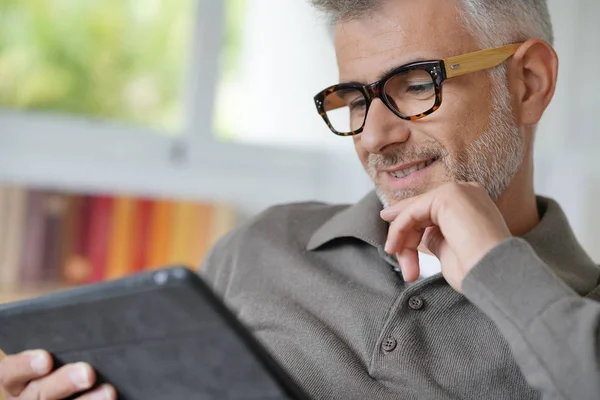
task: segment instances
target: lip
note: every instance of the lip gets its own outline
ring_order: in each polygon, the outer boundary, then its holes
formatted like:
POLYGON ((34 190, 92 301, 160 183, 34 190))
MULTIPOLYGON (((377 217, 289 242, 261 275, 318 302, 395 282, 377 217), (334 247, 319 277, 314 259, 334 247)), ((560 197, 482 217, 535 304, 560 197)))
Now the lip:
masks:
POLYGON ((437 161, 437 158, 430 158, 428 159, 424 159, 405 164, 397 166, 387 169, 382 169, 381 171, 389 174, 402 170, 407 169, 431 160, 437 161))
POLYGON ((438 164, 439 159, 436 158, 430 165, 420 170, 414 172, 409 175, 402 178, 396 178, 392 173, 396 171, 408 168, 430 160, 430 159, 410 163, 384 171, 384 181, 389 190, 399 190, 408 189, 417 185, 430 173, 430 169, 438 164))

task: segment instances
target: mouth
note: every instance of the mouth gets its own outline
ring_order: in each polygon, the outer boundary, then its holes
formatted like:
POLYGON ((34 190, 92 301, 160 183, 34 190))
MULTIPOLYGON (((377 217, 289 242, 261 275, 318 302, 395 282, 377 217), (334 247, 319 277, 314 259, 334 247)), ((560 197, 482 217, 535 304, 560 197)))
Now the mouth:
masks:
POLYGON ((411 175, 428 167, 440 158, 438 157, 432 159, 409 164, 392 170, 387 171, 393 178, 400 179, 405 178, 411 175))

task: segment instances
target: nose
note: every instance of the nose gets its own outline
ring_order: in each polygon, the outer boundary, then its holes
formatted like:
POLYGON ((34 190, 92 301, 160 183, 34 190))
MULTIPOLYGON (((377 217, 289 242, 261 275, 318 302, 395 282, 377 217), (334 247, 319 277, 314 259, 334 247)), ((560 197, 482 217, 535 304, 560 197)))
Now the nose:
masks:
POLYGON ((372 154, 380 154, 385 152, 387 148, 392 147, 397 144, 406 142, 410 136, 409 122, 399 118, 379 99, 375 99, 370 105, 363 131, 359 136, 359 145, 365 150, 372 154))

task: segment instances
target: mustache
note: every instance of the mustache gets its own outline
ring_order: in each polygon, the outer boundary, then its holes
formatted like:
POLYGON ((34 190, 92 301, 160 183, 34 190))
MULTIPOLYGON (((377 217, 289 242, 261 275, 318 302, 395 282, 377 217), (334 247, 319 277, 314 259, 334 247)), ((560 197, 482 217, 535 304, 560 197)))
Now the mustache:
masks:
POLYGON ((431 147, 422 147, 418 148, 414 147, 398 147, 393 150, 384 154, 370 154, 367 161, 368 168, 371 170, 377 170, 391 168, 403 164, 419 160, 442 159, 446 157, 447 153, 443 148, 431 147))

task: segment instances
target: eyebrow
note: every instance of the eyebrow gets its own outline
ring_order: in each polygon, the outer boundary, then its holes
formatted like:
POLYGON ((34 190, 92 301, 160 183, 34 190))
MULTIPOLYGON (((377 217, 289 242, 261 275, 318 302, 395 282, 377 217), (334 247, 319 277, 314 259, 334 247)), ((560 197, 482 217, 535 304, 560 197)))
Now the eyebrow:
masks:
MULTIPOLYGON (((419 62, 428 61, 433 60, 430 58, 422 57, 418 57, 409 62, 405 62, 401 64, 398 64, 387 69, 380 73, 376 80, 379 81, 397 69, 403 66, 408 65, 419 62)), ((373 82, 366 83, 364 82, 349 80, 351 81, 340 81, 340 84, 350 83, 363 85, 367 85, 373 82)))

